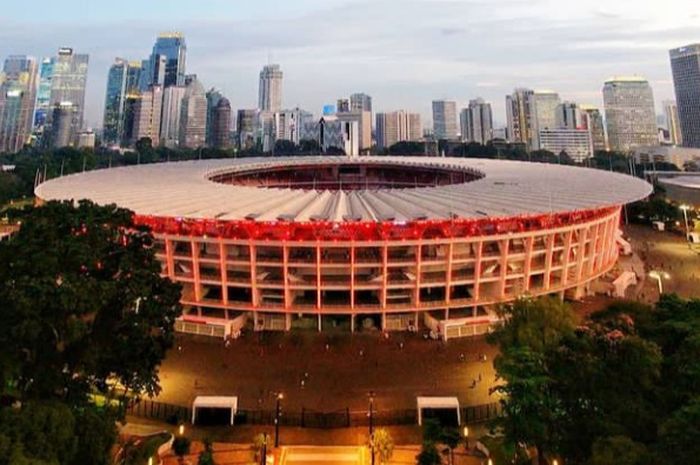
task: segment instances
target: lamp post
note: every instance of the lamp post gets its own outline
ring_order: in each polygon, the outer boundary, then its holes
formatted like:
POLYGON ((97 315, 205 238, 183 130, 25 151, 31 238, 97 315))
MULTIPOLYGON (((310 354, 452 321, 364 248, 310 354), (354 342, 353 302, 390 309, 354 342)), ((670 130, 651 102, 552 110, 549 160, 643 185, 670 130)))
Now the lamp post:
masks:
POLYGON ((275 448, 279 448, 279 420, 281 412, 281 400, 283 399, 283 395, 280 391, 276 397, 276 404, 275 419, 274 424, 275 422, 275 448))
POLYGON ((685 234, 687 243, 689 248, 693 248, 691 246, 689 235, 690 232, 689 229, 688 210, 691 208, 687 205, 681 205, 680 208, 683 212, 685 225, 685 234))
POLYGON ((670 279, 670 275, 667 272, 663 271, 658 271, 654 270, 649 273, 649 277, 650 277, 657 280, 658 284, 659 293, 663 295, 663 287, 662 280, 665 279, 667 280, 670 279))
POLYGON ((185 426, 184 424, 180 424, 178 430, 179 437, 180 436, 184 436, 185 430, 185 426))
POLYGON ((374 465, 375 461, 374 444, 374 439, 373 435, 374 431, 373 419, 374 409, 374 392, 370 391, 368 394, 369 406, 368 412, 369 426, 369 441, 370 447, 371 465, 374 465))
POLYGON ((463 434, 465 441, 465 449, 468 450, 469 450, 469 430, 468 426, 465 425, 463 429, 463 434))
POLYGON ((268 435, 267 433, 263 433, 263 442, 260 455, 261 459, 260 465, 266 465, 267 463, 267 449, 268 435))

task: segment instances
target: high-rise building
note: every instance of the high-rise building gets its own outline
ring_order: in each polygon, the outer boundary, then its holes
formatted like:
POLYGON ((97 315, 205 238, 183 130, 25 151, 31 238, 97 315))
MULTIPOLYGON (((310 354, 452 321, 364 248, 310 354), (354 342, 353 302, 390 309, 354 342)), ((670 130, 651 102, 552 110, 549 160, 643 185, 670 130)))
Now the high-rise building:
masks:
POLYGON ((469 101, 469 106, 461 111, 460 116, 461 136, 463 141, 468 142, 475 142, 481 144, 485 144, 493 139, 493 122, 491 105, 480 98, 469 101))
POLYGON ((135 106, 134 111, 134 119, 132 135, 132 144, 135 144, 142 139, 150 139, 152 146, 156 146, 160 145, 160 137, 161 119, 163 99, 163 87, 159 85, 153 85, 146 91, 142 93, 135 106))
POLYGON ((278 64, 271 64, 264 67, 260 73, 259 86, 259 101, 258 108, 264 112, 276 112, 282 110, 282 93, 283 73, 278 64))
POLYGON ((324 152, 332 148, 342 149, 347 156, 355 156, 359 155, 359 129, 357 121, 342 120, 335 116, 323 116, 319 121, 310 121, 305 123, 302 131, 303 140, 316 140, 324 152))
POLYGON ((51 113, 51 136, 49 142, 50 147, 59 148, 70 146, 74 144, 76 137, 74 130, 74 120, 76 111, 73 107, 73 104, 69 102, 63 102, 54 106, 51 113))
POLYGON ((224 97, 218 100, 217 105, 213 113, 211 122, 212 130, 211 128, 212 138, 211 145, 215 148, 224 150, 230 148, 231 144, 231 106, 229 100, 224 97))
POLYGON ((423 134, 423 130, 421 124, 420 115, 416 113, 409 113, 402 110, 388 113, 377 113, 376 118, 376 135, 378 148, 388 148, 399 142, 406 141, 421 141, 423 134))
POLYGON ((351 105, 349 99, 338 99, 336 109, 337 113, 346 113, 351 111, 351 105))
POLYGON ((298 108, 290 110, 285 110, 274 114, 274 122, 273 122, 276 140, 287 140, 299 145, 303 137, 303 129, 305 124, 313 121, 313 115, 309 112, 298 108))
MULTIPOLYGON (((55 60, 51 85, 50 107, 55 110, 58 105, 62 109, 57 113, 53 110, 49 114, 49 124, 53 124, 52 116, 58 114, 62 117, 66 117, 64 112, 70 109, 73 113, 71 120, 69 139, 69 145, 73 145, 77 140, 77 135, 83 127, 83 122, 85 99, 85 91, 87 78, 89 57, 87 54, 76 54, 72 48, 60 48, 55 60)), ((63 138, 58 141, 63 143, 63 138)), ((65 131, 59 131, 63 135, 65 131)), ((52 130, 53 135, 57 133, 52 130)))
POLYGON ((652 89, 647 80, 639 77, 615 77, 606 81, 603 89, 608 139, 611 150, 624 152, 628 152, 639 146, 654 146, 659 144, 653 93, 652 89))
POLYGON ((207 133, 206 140, 207 146, 214 147, 214 132, 215 128, 214 119, 218 107, 218 103, 225 97, 223 95, 218 89, 212 88, 206 92, 207 104, 207 121, 206 125, 207 129, 207 133))
POLYGON ((669 142, 673 145, 683 146, 683 140, 679 117, 678 108, 675 101, 664 101, 663 103, 666 123, 669 135, 669 142))
POLYGON ((182 105, 186 90, 185 86, 171 86, 164 89, 163 96, 163 102, 161 120, 160 139, 163 146, 173 149, 179 146, 180 140, 180 133, 182 105))
POLYGON ((40 136, 44 131, 44 127, 47 121, 49 112, 51 111, 51 92, 53 72, 55 60, 54 58, 44 58, 41 62, 39 74, 39 84, 37 92, 34 119, 34 132, 40 136))
POLYGON ((579 129, 584 128, 585 125, 581 109, 578 104, 571 102, 564 102, 557 106, 555 115, 556 121, 555 128, 572 129, 579 129))
POLYGON ((456 139, 458 135, 456 102, 453 101, 437 100, 432 102, 433 127, 434 133, 434 137, 439 140, 445 139, 450 140, 456 139))
POLYGON ((36 59, 26 56, 10 56, 5 61, 2 76, 0 80, 0 152, 8 152, 13 153, 18 151, 30 141, 33 119, 37 85, 38 67, 36 59))
POLYGON ((532 130, 532 119, 533 113, 531 109, 533 90, 521 88, 517 88, 512 95, 506 96, 507 130, 507 139, 511 142, 529 144, 532 130))
POLYGON ((159 34, 156 40, 148 64, 148 85, 155 84, 161 85, 165 87, 176 85, 180 86, 185 85, 186 67, 186 56, 187 50, 184 34, 177 32, 168 32, 159 34))
POLYGON ((581 105, 580 108, 582 115, 584 126, 590 132, 594 151, 608 151, 608 146, 606 138, 604 119, 601 112, 597 107, 585 105, 581 105))
MULTIPOLYGON (((103 143, 110 145, 119 144, 123 139, 125 119, 125 108, 128 95, 139 95, 139 84, 142 68, 140 62, 130 62, 121 58, 116 58, 108 73, 104 112, 103 127, 103 143)), ((154 140, 154 146, 158 141, 154 140)))
POLYGON ((674 49, 670 51, 671 63, 681 135, 680 139, 685 147, 700 148, 700 44, 693 44, 687 46, 674 49))
POLYGON ((372 112, 372 99, 369 95, 362 93, 355 93, 350 96, 350 111, 363 111, 372 112))
POLYGON ((574 129, 563 127, 564 128, 544 129, 540 130, 539 138, 540 144, 540 149, 548 151, 558 155, 565 153, 575 161, 580 163, 593 156, 593 146, 591 134, 587 129, 574 129))
POLYGON ((539 139, 540 131, 546 129, 554 129, 558 127, 557 122, 557 109, 561 102, 558 93, 551 91, 536 91, 529 96, 531 100, 529 107, 532 112, 531 121, 531 130, 529 144, 530 150, 540 150, 541 146, 539 139))
POLYGON ((241 109, 237 111, 236 128, 238 148, 241 150, 248 150, 253 148, 258 145, 259 135, 259 109, 241 109))
POLYGON ((184 97, 182 101, 182 105, 180 123, 180 146, 188 148, 198 148, 204 146, 206 143, 207 100, 205 91, 202 85, 194 75, 186 79, 187 84, 184 97))

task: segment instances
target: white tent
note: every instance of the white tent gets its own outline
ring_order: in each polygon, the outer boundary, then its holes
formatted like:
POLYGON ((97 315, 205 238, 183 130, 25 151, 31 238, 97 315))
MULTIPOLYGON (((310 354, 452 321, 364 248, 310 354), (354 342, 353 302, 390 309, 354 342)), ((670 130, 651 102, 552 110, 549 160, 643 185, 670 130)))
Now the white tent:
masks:
POLYGON ((205 408, 218 409, 230 409, 230 424, 234 425, 234 418, 238 408, 238 397, 213 396, 199 396, 195 398, 192 407, 192 424, 195 424, 197 409, 205 408))
POLYGON ((450 410, 454 409, 456 412, 458 424, 461 424, 461 415, 459 402, 457 397, 417 397, 418 424, 422 426, 423 414, 423 410, 427 409, 436 410, 450 410))

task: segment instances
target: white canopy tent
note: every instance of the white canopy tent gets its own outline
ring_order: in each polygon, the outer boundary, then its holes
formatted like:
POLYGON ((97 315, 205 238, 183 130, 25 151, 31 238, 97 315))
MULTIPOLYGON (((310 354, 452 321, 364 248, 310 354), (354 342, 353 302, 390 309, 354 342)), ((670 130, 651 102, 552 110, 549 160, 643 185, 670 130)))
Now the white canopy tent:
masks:
POLYGON ((461 425, 461 414, 459 401, 457 397, 417 397, 418 424, 422 426, 423 416, 423 411, 427 409, 432 410, 455 410, 457 418, 458 425, 461 425))
POLYGON ((238 397, 220 396, 199 396, 195 398, 192 407, 192 424, 195 424, 197 411, 199 409, 207 408, 214 409, 230 409, 230 425, 234 425, 234 418, 238 408, 238 397))

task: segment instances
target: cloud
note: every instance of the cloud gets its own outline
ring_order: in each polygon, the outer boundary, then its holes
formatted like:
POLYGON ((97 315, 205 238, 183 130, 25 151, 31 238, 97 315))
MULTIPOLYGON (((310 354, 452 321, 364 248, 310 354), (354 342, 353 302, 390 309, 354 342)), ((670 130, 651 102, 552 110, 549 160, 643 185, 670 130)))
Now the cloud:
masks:
POLYGON ((595 0, 566 5, 552 0, 394 0, 317 2, 306 0, 296 13, 250 14, 238 16, 215 9, 188 20, 188 16, 144 19, 90 21, 86 23, 38 23, 7 19, 0 33, 0 56, 13 53, 48 54, 63 44, 91 54, 87 119, 94 124, 100 120, 107 69, 115 56, 136 59, 147 57, 157 31, 177 29, 186 33, 188 44, 188 72, 197 73, 206 85, 222 88, 236 108, 252 107, 256 103, 258 71, 269 60, 280 63, 285 73, 284 92, 286 106, 299 105, 317 113, 323 104, 357 91, 371 93, 378 110, 404 108, 420 111, 429 119, 431 99, 452 98, 463 104, 479 95, 492 102, 497 119, 504 120, 504 96, 517 86, 557 89, 564 98, 600 105, 602 82, 611 75, 638 74, 646 76, 654 85, 658 103, 672 96, 667 48, 700 40, 700 35, 691 17, 700 14, 700 6, 688 0, 646 1, 618 0, 614 3, 595 0))

